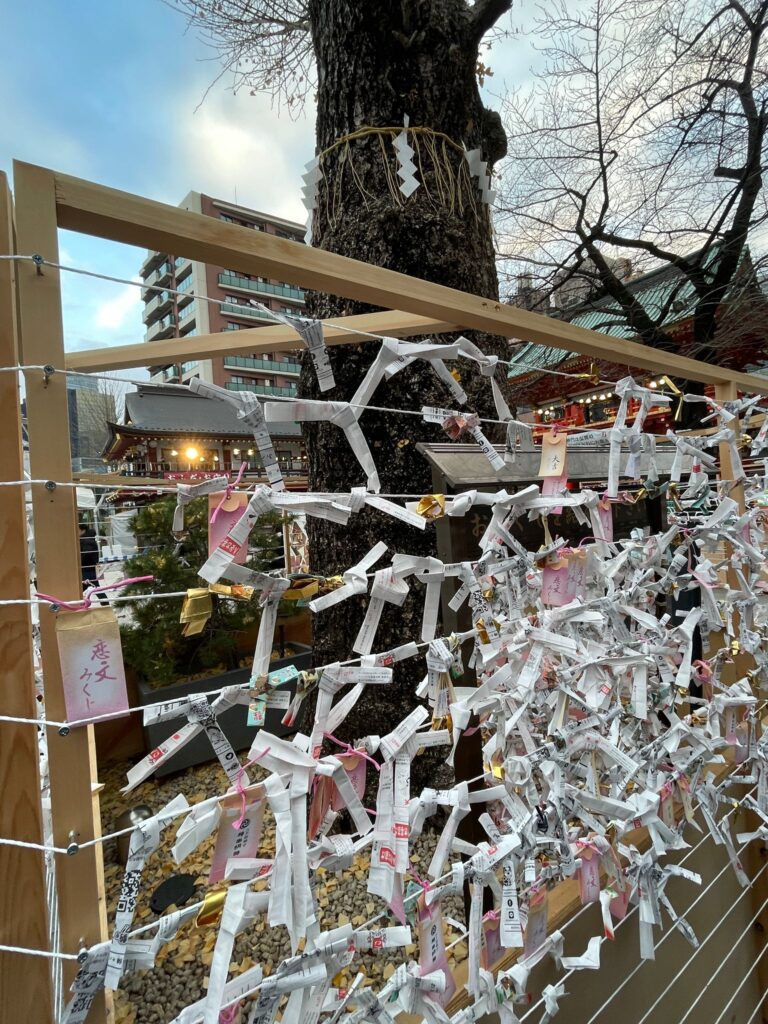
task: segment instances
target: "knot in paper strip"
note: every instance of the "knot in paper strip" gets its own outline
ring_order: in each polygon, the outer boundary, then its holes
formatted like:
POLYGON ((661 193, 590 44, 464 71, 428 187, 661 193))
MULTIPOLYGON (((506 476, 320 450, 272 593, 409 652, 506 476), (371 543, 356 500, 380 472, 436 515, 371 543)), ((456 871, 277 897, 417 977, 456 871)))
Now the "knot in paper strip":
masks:
POLYGON ((451 415, 445 418, 441 424, 443 429, 451 440, 457 440, 468 432, 470 432, 479 425, 479 417, 475 414, 467 414, 463 415, 451 415))
POLYGON ((275 490, 282 490, 285 486, 274 449, 271 437, 268 430, 262 405, 256 395, 250 392, 233 392, 202 380, 194 376, 189 383, 189 387, 192 392, 206 398, 222 401, 233 407, 238 419, 242 420, 251 430, 262 460, 269 483, 275 490))
POLYGON ((445 496, 441 494, 430 494, 422 497, 417 504, 415 510, 416 514, 421 516, 427 520, 432 521, 441 518, 445 515, 445 496))
MULTIPOLYGON (((315 613, 322 611, 339 603, 354 595, 366 594, 368 587, 367 571, 387 552, 387 545, 379 540, 359 562, 345 571, 341 580, 343 585, 334 587, 328 592, 310 602, 309 607, 315 613)), ((337 581, 339 577, 335 577, 331 580, 337 581)))

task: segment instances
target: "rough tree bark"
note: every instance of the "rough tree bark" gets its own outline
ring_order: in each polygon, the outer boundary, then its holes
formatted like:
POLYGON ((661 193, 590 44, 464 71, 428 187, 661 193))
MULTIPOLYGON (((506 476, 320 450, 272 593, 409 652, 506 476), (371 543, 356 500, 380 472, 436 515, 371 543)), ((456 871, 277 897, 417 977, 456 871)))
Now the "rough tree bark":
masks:
MULTIPOLYGON (((312 0, 309 15, 318 73, 317 150, 323 152, 344 136, 365 127, 397 127, 408 114, 411 127, 427 127, 470 149, 480 147, 489 165, 503 156, 507 145, 498 115, 483 108, 475 75, 481 37, 512 4, 507 0, 486 0, 471 7, 463 0, 431 0, 364 3, 347 0, 312 0)), ((369 134, 323 156, 318 208, 314 219, 313 246, 492 298, 499 297, 489 215, 473 180, 469 201, 465 182, 452 190, 443 188, 446 164, 458 179, 465 161, 461 152, 447 144, 439 146, 437 162, 421 147, 418 175, 422 185, 409 199, 395 199, 388 186, 383 153, 388 152, 392 171, 392 136, 369 134)), ((386 541, 390 553, 434 553, 434 530, 419 531, 377 513, 355 514, 348 529, 310 518, 312 570, 329 576, 356 563, 378 539, 386 541)), ((418 417, 364 412, 361 423, 378 468, 384 494, 423 494, 432 490, 428 464, 416 450, 417 441, 446 440, 439 428, 426 426, 418 417)), ((423 673, 423 661, 397 666, 393 686, 369 688, 344 725, 345 738, 389 732, 415 703, 414 686, 423 673)), ((306 428, 310 490, 344 491, 365 481, 341 431, 328 423, 306 428)), ((417 363, 377 389, 372 405, 418 410, 422 404, 452 405, 447 390, 425 363, 417 363)), ((315 617, 315 664, 349 657, 367 601, 348 601, 315 617)), ((415 583, 403 608, 385 607, 373 650, 384 650, 420 636, 424 589, 415 583)), ((377 343, 330 348, 336 385, 324 398, 349 400, 377 352, 377 343)), ((462 383, 469 395, 468 406, 483 415, 494 415, 489 382, 462 363, 462 383)), ((311 315, 326 317, 364 312, 371 308, 327 295, 310 294, 308 302, 311 315)), ((502 339, 471 336, 486 351, 504 356, 508 348, 502 339)), ((319 398, 313 371, 305 365, 299 394, 319 398)))

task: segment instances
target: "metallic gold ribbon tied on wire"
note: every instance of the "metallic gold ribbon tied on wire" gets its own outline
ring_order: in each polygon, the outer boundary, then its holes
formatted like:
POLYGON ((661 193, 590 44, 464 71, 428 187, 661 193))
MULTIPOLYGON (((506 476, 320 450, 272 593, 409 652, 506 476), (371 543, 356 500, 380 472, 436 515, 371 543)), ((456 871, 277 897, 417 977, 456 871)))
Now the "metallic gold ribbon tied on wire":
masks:
POLYGON ((444 517, 445 515, 445 496, 442 494, 429 494, 423 496, 418 502, 415 509, 416 514, 429 521, 444 517))
POLYGON ((220 583, 209 584, 209 592, 224 597, 232 599, 250 601, 253 597, 255 590, 254 588, 246 585, 236 584, 229 585, 220 583))
POLYGON ((282 594, 283 600, 290 601, 307 601, 312 597, 319 592, 320 588, 326 582, 323 578, 308 576, 296 576, 290 578, 290 587, 282 594))
POLYGON ((212 599, 208 588, 193 588, 188 590, 182 606, 179 620, 183 627, 181 635, 188 637, 199 635, 205 627, 212 613, 212 599))

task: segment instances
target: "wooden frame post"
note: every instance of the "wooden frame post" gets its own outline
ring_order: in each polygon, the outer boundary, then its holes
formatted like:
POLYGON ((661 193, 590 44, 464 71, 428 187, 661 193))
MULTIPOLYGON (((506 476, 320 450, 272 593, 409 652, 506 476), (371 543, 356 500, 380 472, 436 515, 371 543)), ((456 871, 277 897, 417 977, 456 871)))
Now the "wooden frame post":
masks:
MULTIPOLYGON (((43 833, 37 724, 0 722, 0 836, 42 845, 43 833)), ((0 845, 0 944, 45 950, 49 948, 49 938, 44 854, 36 850, 0 845)), ((30 607, 21 603, 4 607, 0 632, 0 712, 5 715, 33 719, 37 716, 30 607)), ((0 952, 0 1021, 44 1022, 53 1019, 51 961, 41 957, 0 952)), ((0 600, 23 599, 29 595, 29 578, 25 491, 23 487, 0 487, 0 600)), ((3 425, 3 442, 0 446, 0 480, 23 480, 23 458, 19 411, 19 378, 14 372, 0 373, 0 413, 3 425)), ((16 274, 13 261, 0 260, 0 365, 6 367, 18 364, 15 284, 16 274)), ((6 176, 0 172, 0 255, 14 252, 12 205, 6 176)))
MULTIPOLYGON (((54 844, 65 849, 73 840, 80 843, 101 836, 98 797, 95 793, 96 767, 93 726, 75 728, 65 737, 54 728, 47 729, 54 844)), ((38 589, 66 600, 79 600, 82 595, 78 525, 74 487, 32 487, 38 589)), ((107 939, 103 860, 99 843, 71 856, 56 854, 56 875, 62 952, 72 953, 107 939)), ((26 381, 31 477, 65 483, 72 481, 66 377, 60 373, 48 377, 41 371, 26 371, 26 381)), ((31 261, 20 262, 17 269, 23 363, 63 366, 64 345, 59 271, 46 266, 41 274, 31 261)), ((16 164, 14 180, 16 200, 17 248, 21 254, 40 254, 46 259, 58 263, 58 245, 53 174, 44 169, 16 164)), ((57 722, 66 718, 53 612, 41 607, 40 620, 46 717, 57 722)), ((105 1019, 105 999, 100 994, 93 1011, 93 1022, 105 1019)), ((68 988, 78 965, 73 961, 65 961, 64 980, 68 988)))

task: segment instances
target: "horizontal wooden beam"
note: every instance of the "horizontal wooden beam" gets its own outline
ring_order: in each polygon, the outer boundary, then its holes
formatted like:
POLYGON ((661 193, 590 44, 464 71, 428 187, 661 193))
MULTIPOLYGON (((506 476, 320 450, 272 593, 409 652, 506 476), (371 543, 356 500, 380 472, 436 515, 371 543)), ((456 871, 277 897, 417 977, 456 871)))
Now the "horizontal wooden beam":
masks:
MULTIPOLYGON (((252 355, 282 351, 296 351, 304 346, 293 329, 278 324, 267 326, 195 336, 184 339, 175 338, 154 342, 70 352, 65 357, 65 368, 87 372, 103 371, 217 357, 240 352, 252 355)), ((350 344, 368 340, 367 333, 398 338, 445 333, 457 329, 454 325, 436 319, 395 311, 383 311, 344 318, 344 328, 337 327, 332 321, 326 321, 324 332, 327 344, 334 345, 350 344)))
MULTIPOLYGON (((710 384, 731 382, 744 391, 768 394, 768 379, 733 371, 582 328, 565 322, 338 255, 79 179, 54 172, 58 222, 60 227, 137 246, 146 247, 249 273, 288 281, 293 284, 388 309, 397 309, 499 336, 518 338, 649 371, 710 384)), ((186 358, 180 347, 179 358, 186 358)))

